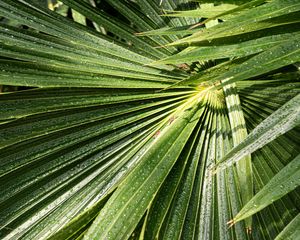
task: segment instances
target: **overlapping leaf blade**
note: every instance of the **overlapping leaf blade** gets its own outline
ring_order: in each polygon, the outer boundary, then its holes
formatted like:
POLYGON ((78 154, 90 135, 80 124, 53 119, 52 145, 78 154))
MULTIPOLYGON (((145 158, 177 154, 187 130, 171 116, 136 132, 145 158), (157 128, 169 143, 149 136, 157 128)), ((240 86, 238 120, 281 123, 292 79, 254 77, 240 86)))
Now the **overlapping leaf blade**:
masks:
POLYGON ((295 239, 299 238, 299 226, 298 228, 300 221, 300 215, 298 214, 285 228, 276 238, 275 240, 281 240, 290 238, 291 239, 295 239))
MULTIPOLYGON (((297 15, 299 15, 300 6, 298 0, 290 1, 283 1, 275 0, 262 5, 244 12, 232 18, 228 21, 220 24, 211 29, 204 29, 204 30, 194 34, 193 35, 177 41, 171 44, 173 45, 180 44, 188 44, 195 43, 203 41, 211 41, 218 38, 231 37, 234 35, 238 35, 269 28, 268 23, 266 28, 263 24, 270 22, 273 18, 277 23, 276 18, 281 16, 289 22, 290 18, 286 18, 285 15, 294 13, 297 15)), ((285 24, 285 21, 281 21, 282 24, 285 24)))
POLYGON ((300 185, 299 179, 300 171, 300 163, 299 158, 300 160, 300 155, 299 155, 294 159, 284 168, 275 176, 271 179, 269 183, 249 201, 233 219, 232 223, 239 221, 248 217, 254 214, 264 208, 270 204, 296 188, 300 185))
POLYGON ((300 111, 299 107, 300 101, 300 95, 298 94, 266 119, 253 131, 250 133, 246 139, 233 149, 219 162, 215 168, 215 170, 223 169, 232 164, 238 161, 245 156, 264 146, 266 144, 277 138, 279 136, 287 132, 300 124, 300 111))

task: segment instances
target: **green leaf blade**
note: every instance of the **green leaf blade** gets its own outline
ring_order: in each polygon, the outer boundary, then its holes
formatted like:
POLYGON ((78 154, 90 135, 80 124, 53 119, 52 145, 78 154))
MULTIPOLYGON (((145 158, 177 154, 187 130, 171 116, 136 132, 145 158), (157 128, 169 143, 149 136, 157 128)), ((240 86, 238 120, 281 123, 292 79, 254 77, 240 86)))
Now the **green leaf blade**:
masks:
POLYGON ((169 172, 170 168, 174 163, 174 154, 178 155, 186 142, 185 138, 189 136, 195 125, 199 116, 203 110, 193 107, 193 109, 187 111, 188 116, 183 115, 174 121, 169 131, 162 133, 162 138, 158 137, 157 144, 154 143, 156 147, 147 152, 139 166, 129 175, 127 179, 112 197, 104 209, 100 213, 93 226, 85 237, 87 239, 94 239, 107 237, 121 239, 130 235, 133 230, 135 225, 134 223, 142 216, 152 200, 154 193, 158 191, 158 188, 165 177, 166 172, 169 172), (139 207, 133 209, 129 207, 131 202, 135 202, 139 201, 139 207), (158 180, 155 185, 149 186, 148 181, 154 178, 158 180), (174 149, 175 145, 173 145, 177 138, 179 137, 180 144, 174 149), (124 227, 124 221, 130 222, 125 229, 124 227), (190 128, 185 128, 186 124, 190 125, 190 128), (132 184, 125 184, 128 180, 132 184), (147 168, 143 168, 144 164, 148 166, 147 168), (171 147, 172 153, 168 152, 171 147), (107 216, 111 216, 112 217, 108 219, 107 216), (155 148, 159 148, 155 152, 155 148), (185 129, 182 133, 179 132, 185 129), (117 216, 114 214, 118 212, 117 216))
POLYGON ((268 143, 300 124, 300 111, 299 107, 300 103, 300 94, 298 94, 266 119, 254 130, 251 132, 245 140, 229 152, 216 166, 216 170, 220 170, 225 168, 229 166, 238 161, 245 156, 264 146, 264 145, 268 143))
POLYGON ((237 222, 250 216, 256 213, 288 193, 293 190, 300 185, 300 155, 299 155, 294 159, 276 175, 271 179, 269 183, 252 198, 243 208, 233 219, 233 223, 237 222))

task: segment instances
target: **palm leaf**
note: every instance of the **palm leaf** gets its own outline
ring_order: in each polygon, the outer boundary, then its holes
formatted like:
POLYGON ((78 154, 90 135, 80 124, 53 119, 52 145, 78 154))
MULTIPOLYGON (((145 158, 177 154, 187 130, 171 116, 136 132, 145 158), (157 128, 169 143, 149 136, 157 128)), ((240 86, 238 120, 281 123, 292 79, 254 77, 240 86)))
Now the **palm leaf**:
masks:
POLYGON ((299 3, 295 1, 203 1, 192 3, 186 0, 90 1, 62 0, 59 8, 38 1, 4 0, 0 2, 0 69, 0 82, 4 91, 0 96, 0 167, 0 239, 7 239, 252 239, 281 239, 285 236, 296 236, 300 198, 299 189, 290 188, 287 195, 279 195, 273 203, 265 192, 282 174, 287 181, 297 169, 290 169, 299 154, 298 102, 299 94, 299 48, 298 43, 299 3), (227 222, 237 216, 257 197, 261 198, 259 212, 248 215, 228 230, 227 222), (169 12, 178 13, 181 17, 167 16, 169 12), (189 29, 200 24, 204 24, 199 28, 189 29), (217 18, 225 21, 218 24, 217 18), (215 166, 218 171, 213 175, 215 166))
MULTIPOLYGON (((282 25, 291 24, 290 20, 294 19, 294 14, 298 17, 300 8, 298 0, 290 1, 284 1, 274 0, 246 11, 230 19, 230 20, 217 25, 212 29, 205 29, 188 37, 184 38, 173 43, 170 45, 185 44, 190 44, 199 42, 204 41, 211 41, 215 39, 222 38, 230 37, 252 33, 252 32, 261 30, 282 25), (290 14, 292 15, 287 18, 286 15, 290 14)), ((300 18, 293 20, 298 22, 300 18)), ((265 34, 269 34, 266 31, 265 34)))
POLYGON ((275 176, 271 179, 269 183, 249 201, 233 219, 231 222, 234 223, 252 215, 257 212, 264 208, 268 205, 277 200, 300 185, 299 180, 299 171, 300 157, 299 155, 293 160, 275 176))
POLYGON ((297 239, 299 235, 299 227, 298 229, 299 223, 299 213, 286 227, 276 238, 276 240, 286 239, 289 238, 294 239, 292 238, 297 239))
POLYGON ((251 133, 245 140, 229 152, 225 158, 220 161, 216 167, 216 170, 221 169, 232 164, 236 162, 249 153, 251 153, 258 149, 262 147, 279 136, 287 132, 300 124, 300 112, 299 108, 300 100, 300 95, 298 94, 266 119, 258 126, 251 133))

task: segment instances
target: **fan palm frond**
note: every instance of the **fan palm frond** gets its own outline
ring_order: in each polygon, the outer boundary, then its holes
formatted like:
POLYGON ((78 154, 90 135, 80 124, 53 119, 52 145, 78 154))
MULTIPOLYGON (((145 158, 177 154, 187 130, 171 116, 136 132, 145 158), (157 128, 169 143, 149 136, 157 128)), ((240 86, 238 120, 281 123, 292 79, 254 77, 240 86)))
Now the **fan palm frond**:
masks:
POLYGON ((4 92, 0 94, 0 184, 0 239, 8 239, 231 239, 282 239, 299 235, 299 144, 299 75, 299 0, 249 1, 200 1, 142 0, 98 1, 76 0, 48 1, 48 5, 32 0, 1 0, 0 5, 0 47, 0 84, 21 87, 20 91, 4 92))

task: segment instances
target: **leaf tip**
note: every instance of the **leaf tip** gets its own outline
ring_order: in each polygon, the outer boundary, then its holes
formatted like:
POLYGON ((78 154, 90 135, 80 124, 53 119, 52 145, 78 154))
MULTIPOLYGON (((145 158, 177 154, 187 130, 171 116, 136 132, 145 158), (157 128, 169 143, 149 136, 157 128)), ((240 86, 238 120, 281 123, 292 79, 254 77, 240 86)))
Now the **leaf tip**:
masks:
POLYGON ((157 49, 160 48, 166 48, 171 46, 173 45, 167 44, 165 45, 161 45, 153 47, 153 48, 157 49))
POLYGON ((197 23, 188 28, 188 30, 191 30, 196 28, 197 27, 201 26, 205 24, 204 22, 201 22, 197 23))
POLYGON ((209 170, 210 174, 213 176, 217 174, 218 170, 218 165, 216 164, 214 165, 212 165, 209 170))
POLYGON ((134 35, 137 36, 144 36, 145 32, 135 32, 134 35))
POLYGON ((228 220, 227 224, 230 229, 235 223, 234 219, 233 219, 229 221, 228 220))
POLYGON ((252 228, 251 227, 247 227, 246 230, 247 235, 251 235, 252 233, 252 228))

